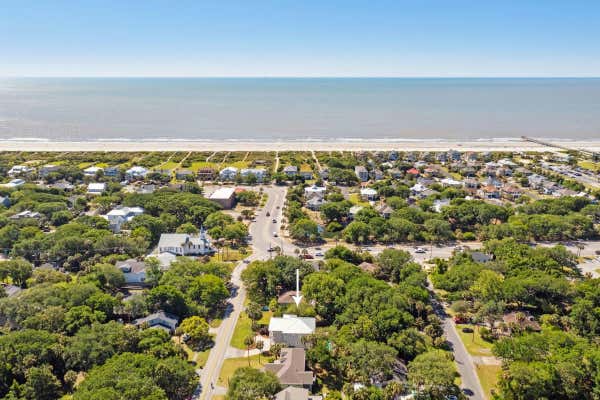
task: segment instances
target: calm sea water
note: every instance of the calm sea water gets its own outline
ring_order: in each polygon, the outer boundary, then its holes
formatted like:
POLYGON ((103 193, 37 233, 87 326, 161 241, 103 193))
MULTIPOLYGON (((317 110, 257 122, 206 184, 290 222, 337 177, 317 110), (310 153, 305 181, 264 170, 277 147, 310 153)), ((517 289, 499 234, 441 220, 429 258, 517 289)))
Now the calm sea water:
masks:
POLYGON ((76 78, 70 79, 50 78, 24 79, 0 79, 0 139, 93 140, 146 140, 169 139, 192 140, 337 140, 341 139, 368 140, 380 139, 409 140, 518 138, 522 135, 563 139, 600 139, 600 79, 499 79, 319 78, 263 78, 76 78))

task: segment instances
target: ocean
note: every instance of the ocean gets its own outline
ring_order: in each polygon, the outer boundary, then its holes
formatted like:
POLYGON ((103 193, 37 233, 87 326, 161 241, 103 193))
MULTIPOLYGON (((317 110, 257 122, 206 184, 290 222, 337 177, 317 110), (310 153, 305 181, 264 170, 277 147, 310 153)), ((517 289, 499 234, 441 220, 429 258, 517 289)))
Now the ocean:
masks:
POLYGON ((251 78, 19 78, 0 80, 0 140, 97 141, 125 140, 130 141, 182 140, 201 141, 253 140, 258 141, 362 141, 509 140, 525 136, 558 140, 600 139, 600 78, 251 78))

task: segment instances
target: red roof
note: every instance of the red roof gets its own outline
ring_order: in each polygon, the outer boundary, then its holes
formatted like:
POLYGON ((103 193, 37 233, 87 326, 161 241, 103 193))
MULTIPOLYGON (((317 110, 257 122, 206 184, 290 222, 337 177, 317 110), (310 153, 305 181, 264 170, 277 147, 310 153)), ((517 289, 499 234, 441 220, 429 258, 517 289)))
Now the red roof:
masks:
POLYGON ((415 168, 412 168, 408 170, 407 173, 415 175, 419 175, 419 171, 415 168))

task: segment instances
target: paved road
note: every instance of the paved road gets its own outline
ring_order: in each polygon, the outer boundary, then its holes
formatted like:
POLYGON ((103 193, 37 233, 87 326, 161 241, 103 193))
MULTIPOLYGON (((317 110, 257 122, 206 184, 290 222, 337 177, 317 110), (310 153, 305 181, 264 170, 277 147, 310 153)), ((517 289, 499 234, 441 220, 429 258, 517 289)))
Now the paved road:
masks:
POLYGON ((431 301, 435 311, 438 316, 442 321, 445 338, 451 345, 457 369, 461 377, 461 388, 463 392, 469 399, 476 400, 484 400, 485 396, 477 375, 474 362, 465 347, 457 332, 454 322, 445 312, 443 307, 437 300, 433 291, 432 283, 429 281, 428 289, 430 293, 431 301))
MULTIPOLYGON (((243 307, 246 296, 246 291, 241 280, 241 274, 247 265, 241 261, 235 268, 231 277, 231 282, 237 289, 229 302, 229 313, 222 321, 216 333, 215 344, 211 350, 207 361, 200 375, 200 384, 203 389, 200 398, 206 400, 211 399, 215 391, 217 382, 234 330, 243 307)), ((279 187, 265 187, 265 191, 268 195, 267 203, 263 209, 256 217, 256 222, 250 225, 251 243, 254 251, 248 260, 262 260, 270 258, 270 254, 267 250, 273 242, 273 232, 279 229, 281 209, 285 199, 286 189, 279 187), (266 211, 271 213, 271 217, 266 217, 266 211), (272 223, 272 218, 276 218, 277 223, 272 223)), ((281 245, 277 243, 273 245, 281 245)))

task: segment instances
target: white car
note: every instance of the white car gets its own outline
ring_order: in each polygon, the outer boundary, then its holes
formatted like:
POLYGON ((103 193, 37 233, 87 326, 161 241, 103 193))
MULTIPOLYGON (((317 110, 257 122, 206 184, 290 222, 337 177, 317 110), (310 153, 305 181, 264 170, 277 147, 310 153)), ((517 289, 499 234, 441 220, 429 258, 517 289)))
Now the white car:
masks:
POLYGON ((418 247, 420 248, 416 248, 415 253, 421 254, 426 253, 426 250, 424 248, 418 247))
POLYGON ((278 233, 277 232, 273 232, 273 237, 278 237, 278 233))

